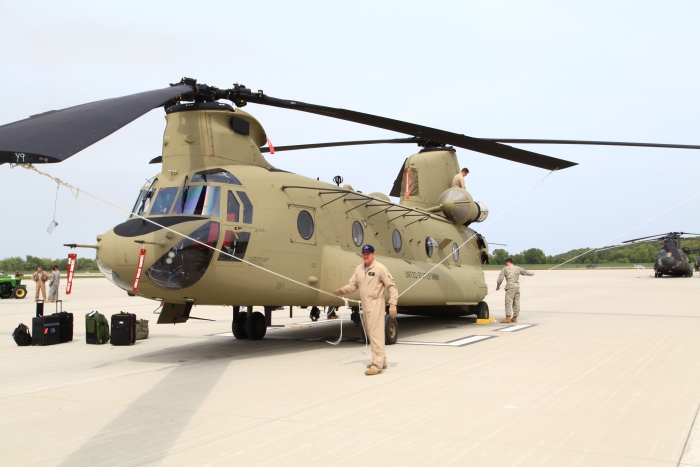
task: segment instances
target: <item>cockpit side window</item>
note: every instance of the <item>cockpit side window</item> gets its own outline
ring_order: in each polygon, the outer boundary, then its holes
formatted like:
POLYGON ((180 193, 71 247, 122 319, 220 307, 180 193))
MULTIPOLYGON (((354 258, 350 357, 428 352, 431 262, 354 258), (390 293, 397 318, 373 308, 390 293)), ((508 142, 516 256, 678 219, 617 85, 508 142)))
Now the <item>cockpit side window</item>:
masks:
POLYGON ((230 222, 240 222, 240 205, 232 192, 228 190, 227 215, 226 221, 230 222))
POLYGON ((132 210, 130 217, 134 217, 132 216, 137 213, 142 203, 144 197, 148 190, 141 190, 132 210))
POLYGON ((175 207, 173 211, 176 214, 188 214, 201 215, 213 217, 218 217, 220 213, 220 187, 214 186, 196 186, 188 185, 183 188, 175 203, 175 207))
POLYGON ((179 188, 177 187, 170 187, 166 188, 161 188, 156 197, 149 215, 161 215, 168 214, 172 207, 179 188))
POLYGON ((195 173, 190 181, 193 183, 199 182, 210 183, 219 183, 237 185, 241 185, 241 182, 232 174, 220 168, 216 168, 195 173))
POLYGON ((147 214, 156 189, 151 189, 146 190, 142 190, 132 212, 132 218, 134 214, 139 216, 143 216, 147 214))
POLYGON ((241 201, 243 205, 243 223, 251 224, 253 221, 253 206, 249 198, 246 193, 241 191, 236 191, 237 194, 241 201))

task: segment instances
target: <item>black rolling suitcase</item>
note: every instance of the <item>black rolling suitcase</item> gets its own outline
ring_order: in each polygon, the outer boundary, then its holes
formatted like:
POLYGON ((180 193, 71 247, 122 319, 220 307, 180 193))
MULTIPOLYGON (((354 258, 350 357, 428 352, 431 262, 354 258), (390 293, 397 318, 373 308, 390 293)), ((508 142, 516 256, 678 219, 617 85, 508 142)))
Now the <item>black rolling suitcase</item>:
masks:
POLYGON ((111 316, 111 336, 110 343, 113 345, 134 345, 136 338, 136 314, 121 312, 111 316))
POLYGON ((44 300, 37 300, 36 307, 36 317, 40 317, 44 315, 44 300))
POLYGON ((60 317, 53 315, 37 317, 32 318, 32 345, 41 345, 39 346, 51 345, 60 343, 60 317))
POLYGON ((62 301, 58 300, 56 303, 56 312, 50 316, 58 317, 60 321, 60 342, 63 343, 72 341, 73 339, 74 318, 72 313, 64 312, 62 309, 62 301), (60 309, 58 308, 60 303, 60 309))

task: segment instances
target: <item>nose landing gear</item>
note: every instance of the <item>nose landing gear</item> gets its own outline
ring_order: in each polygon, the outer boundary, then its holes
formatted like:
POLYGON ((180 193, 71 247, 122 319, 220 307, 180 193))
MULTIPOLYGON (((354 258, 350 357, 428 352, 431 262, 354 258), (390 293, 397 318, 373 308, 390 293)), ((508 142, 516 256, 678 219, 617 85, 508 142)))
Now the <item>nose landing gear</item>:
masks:
POLYGON ((315 322, 318 321, 318 320, 320 316, 320 311, 318 307, 317 306, 313 306, 311 309, 309 317, 311 320, 315 322))

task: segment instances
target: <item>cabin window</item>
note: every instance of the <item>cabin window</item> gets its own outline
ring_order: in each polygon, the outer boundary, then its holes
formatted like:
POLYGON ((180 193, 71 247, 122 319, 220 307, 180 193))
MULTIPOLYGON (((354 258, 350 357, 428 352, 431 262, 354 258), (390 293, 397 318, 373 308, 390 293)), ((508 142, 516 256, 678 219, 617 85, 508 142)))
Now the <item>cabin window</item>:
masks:
POLYGON ((169 213, 173 205, 176 196, 179 189, 178 187, 171 187, 167 188, 161 188, 156 197, 155 201, 149 215, 163 215, 169 213))
POLYGON ((398 230, 394 230, 392 236, 392 241, 393 247, 396 253, 400 253, 402 246, 402 238, 400 233, 398 230))
POLYGON ((220 253, 218 257, 218 261, 240 262, 244 258, 250 238, 250 232, 242 232, 226 231, 221 249, 225 253, 220 253))
POLYGON ((307 210, 303 210, 299 212, 297 220, 297 225, 299 233, 303 239, 308 240, 313 236, 314 228, 314 222, 312 216, 307 210))
POLYGON ((253 206, 249 198, 245 192, 237 191, 238 196, 243 204, 243 223, 251 224, 253 221, 253 206))
POLYGON ((210 183, 217 183, 237 185, 241 185, 241 182, 232 174, 220 168, 216 168, 195 173, 190 181, 193 183, 199 182, 210 183))
POLYGON ((362 225, 357 221, 355 221, 352 226, 352 235, 353 241, 356 246, 361 246, 363 242, 364 238, 364 234, 362 225))
POLYGON ((434 251, 436 243, 434 239, 427 237, 425 241, 425 245, 426 253, 429 258, 433 256, 434 251))
POLYGON ((193 186, 189 185, 184 187, 175 204, 174 213, 179 214, 186 214, 201 215, 213 217, 218 217, 220 213, 220 187, 204 186, 193 186))
POLYGON ((452 255, 455 262, 457 262, 459 259, 459 246, 456 244, 458 243, 453 243, 452 248, 452 255))
POLYGON ((200 280, 206 271, 213 256, 219 236, 219 222, 209 221, 190 234, 188 238, 183 239, 164 254, 146 271, 147 277, 158 287, 164 290, 177 290, 190 287, 200 280))
POLYGON ((240 222, 240 205, 233 193, 230 191, 228 191, 227 212, 227 216, 226 220, 229 222, 240 222))

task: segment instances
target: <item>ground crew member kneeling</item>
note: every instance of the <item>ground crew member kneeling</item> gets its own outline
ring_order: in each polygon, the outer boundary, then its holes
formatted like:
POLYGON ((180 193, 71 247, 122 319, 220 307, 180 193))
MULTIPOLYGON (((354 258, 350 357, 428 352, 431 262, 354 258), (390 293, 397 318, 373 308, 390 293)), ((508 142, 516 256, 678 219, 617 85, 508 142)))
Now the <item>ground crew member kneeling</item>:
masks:
POLYGON ((517 323, 517 319, 520 311, 520 292, 519 275, 532 276, 535 274, 520 267, 514 266, 512 258, 506 260, 506 266, 501 272, 498 278, 496 290, 499 290, 505 276, 507 283, 505 289, 505 306, 506 318, 499 323, 517 323))
POLYGON ((372 362, 364 374, 369 375, 377 375, 387 368, 385 352, 385 303, 384 294, 386 290, 389 294, 389 313, 393 318, 397 313, 398 292, 393 278, 385 266, 375 260, 375 251, 372 245, 365 245, 362 249, 363 264, 359 265, 350 279, 348 285, 334 291, 336 296, 352 293, 359 288, 364 317, 364 322, 372 353, 372 362))

